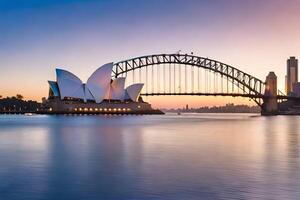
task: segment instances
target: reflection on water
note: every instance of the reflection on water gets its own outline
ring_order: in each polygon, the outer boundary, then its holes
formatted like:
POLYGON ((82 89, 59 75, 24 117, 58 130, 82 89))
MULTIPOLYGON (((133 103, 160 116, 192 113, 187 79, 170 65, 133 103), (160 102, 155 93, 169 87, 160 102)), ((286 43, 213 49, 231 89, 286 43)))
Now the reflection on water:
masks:
POLYGON ((0 116, 0 199, 182 199, 225 199, 300 199, 300 168, 299 151, 300 117, 290 116, 263 117, 244 114, 191 114, 171 115, 163 116, 19 116, 7 115, 0 116))

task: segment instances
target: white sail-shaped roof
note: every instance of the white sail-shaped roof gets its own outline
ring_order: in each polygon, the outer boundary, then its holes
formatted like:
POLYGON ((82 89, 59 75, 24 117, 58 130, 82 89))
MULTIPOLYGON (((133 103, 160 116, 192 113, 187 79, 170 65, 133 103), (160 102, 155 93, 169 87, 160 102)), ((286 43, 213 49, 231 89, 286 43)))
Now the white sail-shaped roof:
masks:
POLYGON ((56 69, 57 80, 58 88, 59 86, 60 95, 61 99, 64 99, 64 97, 70 97, 75 98, 84 99, 84 90, 82 82, 77 76, 70 72, 65 70, 60 69, 56 69))
POLYGON ((118 78, 114 79, 112 83, 111 84, 111 99, 120 100, 124 100, 125 96, 125 78, 123 77, 118 78))
POLYGON ((103 99, 108 100, 112 99, 111 98, 111 84, 106 91, 104 96, 103 99))
POLYGON ((55 97, 59 97, 60 96, 58 87, 57 82, 53 81, 48 81, 50 88, 52 92, 55 97))
POLYGON ((108 63, 98 68, 89 78, 86 84, 86 85, 88 89, 91 93, 96 103, 100 103, 104 98, 106 93, 109 88, 111 79, 111 75, 113 64, 114 63, 108 63))
POLYGON ((125 78, 121 77, 113 80, 110 85, 109 88, 106 93, 104 99, 115 100, 124 100, 125 96, 125 78))
POLYGON ((138 84, 133 84, 127 87, 126 90, 126 97, 128 94, 128 96, 131 100, 136 102, 136 100, 137 102, 140 95, 142 89, 144 85, 143 83, 136 83, 138 84))

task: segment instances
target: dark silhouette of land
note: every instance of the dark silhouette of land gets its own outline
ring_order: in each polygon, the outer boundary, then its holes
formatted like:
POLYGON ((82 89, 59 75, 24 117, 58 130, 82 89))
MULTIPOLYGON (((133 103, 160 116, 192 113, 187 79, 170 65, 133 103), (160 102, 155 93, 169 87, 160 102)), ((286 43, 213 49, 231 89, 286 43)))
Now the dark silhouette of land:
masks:
POLYGON ((17 96, 2 98, 1 94, 0 97, 0 113, 23 113, 34 112, 38 111, 41 107, 41 103, 40 103, 36 101, 28 100, 29 101, 23 100, 23 96, 19 94, 15 95, 17 96))
MULTIPOLYGON (((187 113, 260 113, 260 107, 258 106, 239 105, 235 105, 231 103, 230 103, 223 106, 216 106, 210 107, 206 106, 197 108, 189 108, 187 104, 185 108, 171 109, 160 109, 164 112, 187 113)), ((36 101, 28 100, 23 100, 23 96, 19 94, 15 95, 17 96, 2 98, 1 94, 0 97, 0 113, 26 113, 30 112, 34 113, 38 113, 39 110, 41 110, 42 104, 36 101)))
POLYGON ((188 104, 185 108, 171 109, 160 109, 164 112, 168 112, 185 113, 260 113, 261 110, 259 106, 238 105, 235 105, 231 103, 230 103, 223 106, 214 106, 210 107, 206 106, 197 108, 188 108, 188 104))

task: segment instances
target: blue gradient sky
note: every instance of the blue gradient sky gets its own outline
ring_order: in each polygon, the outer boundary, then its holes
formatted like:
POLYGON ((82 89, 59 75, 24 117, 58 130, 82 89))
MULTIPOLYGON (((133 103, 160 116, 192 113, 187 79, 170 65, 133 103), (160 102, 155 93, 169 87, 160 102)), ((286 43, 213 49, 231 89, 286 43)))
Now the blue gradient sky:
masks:
MULTIPOLYGON (((28 99, 40 100, 42 96, 47 96, 48 90, 47 79, 55 79, 54 68, 60 66, 75 73, 84 80, 101 64, 112 61, 118 61, 137 56, 155 53, 174 53, 180 49, 184 52, 188 53, 192 51, 197 55, 222 61, 263 79, 269 71, 274 70, 279 79, 280 89, 284 90, 284 80, 286 60, 290 55, 300 56, 300 1, 272 0, 209 0, 205 1, 193 0, 77 0, 0 0, 0 95, 9 96, 21 93, 28 99)), ((212 101, 208 98, 183 97, 173 104, 182 106, 186 103, 193 105, 205 105, 212 101)), ((152 102, 158 106, 165 106, 164 99, 153 98, 152 102)), ((214 100, 215 103, 222 104, 232 100, 219 98, 214 100)))

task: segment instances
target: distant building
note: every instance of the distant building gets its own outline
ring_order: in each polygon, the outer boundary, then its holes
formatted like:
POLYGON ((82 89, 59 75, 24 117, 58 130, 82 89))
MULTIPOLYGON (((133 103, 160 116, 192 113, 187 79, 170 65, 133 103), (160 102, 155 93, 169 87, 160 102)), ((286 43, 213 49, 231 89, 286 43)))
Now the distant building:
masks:
POLYGON ((292 91, 293 93, 293 85, 298 82, 298 60, 294 57, 290 57, 287 61, 287 67, 286 84, 286 93, 289 95, 292 91))
POLYGON ((300 97, 300 82, 296 82, 298 83, 294 83, 293 86, 293 95, 298 96, 296 97, 300 97))

